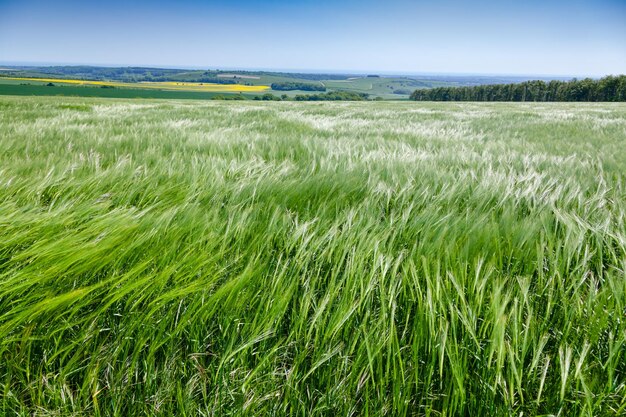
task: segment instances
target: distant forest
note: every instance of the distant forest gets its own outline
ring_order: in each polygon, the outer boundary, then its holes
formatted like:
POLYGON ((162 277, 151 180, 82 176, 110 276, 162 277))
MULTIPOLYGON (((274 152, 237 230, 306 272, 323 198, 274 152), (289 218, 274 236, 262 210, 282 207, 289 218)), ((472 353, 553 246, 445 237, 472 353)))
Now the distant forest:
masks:
POLYGON ((307 83, 297 82, 277 82, 271 84, 271 89, 279 91, 291 91, 295 90, 306 91, 321 91, 323 92, 327 90, 323 85, 307 83))
POLYGON ((411 94, 410 99, 417 101, 492 101, 545 102, 560 101, 565 102, 569 101, 576 102, 605 102, 626 101, 626 74, 617 76, 608 76, 597 80, 586 78, 581 80, 561 81, 554 80, 547 82, 539 80, 525 82, 514 84, 497 84, 466 87, 441 87, 430 89, 418 89, 411 94))
POLYGON ((344 91, 332 91, 334 92, 329 92, 317 94, 300 95, 296 95, 294 98, 295 101, 362 101, 368 99, 369 95, 364 93, 359 93, 344 91))
MULTIPOLYGON (((254 96, 254 100, 261 101, 279 101, 284 100, 305 101, 360 101, 367 100, 369 96, 368 94, 343 91, 335 91, 316 94, 295 95, 295 97, 291 98, 284 94, 280 97, 274 95, 270 93, 254 96)), ((213 98, 217 100, 224 99, 220 96, 213 98)))

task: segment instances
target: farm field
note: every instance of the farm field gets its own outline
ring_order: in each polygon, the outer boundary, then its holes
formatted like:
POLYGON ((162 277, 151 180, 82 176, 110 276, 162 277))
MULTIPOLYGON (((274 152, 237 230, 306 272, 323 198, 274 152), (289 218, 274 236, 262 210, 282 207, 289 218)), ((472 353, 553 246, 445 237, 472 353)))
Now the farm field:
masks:
MULTIPOLYGON (((376 76, 337 74, 318 74, 253 71, 192 70, 147 68, 117 68, 78 66, 60 67, 22 67, 0 68, 0 95, 49 95, 67 93, 71 90, 39 90, 22 84, 43 85, 49 82, 73 86, 107 86, 122 89, 152 89, 162 91, 177 91, 213 93, 261 93, 270 92, 291 97, 301 94, 311 94, 311 91, 297 90, 269 90, 272 83, 303 83, 325 87, 327 91, 347 91, 390 100, 406 100, 416 88, 425 88, 461 85, 473 85, 496 80, 496 78, 446 77, 376 76), (21 87, 10 86, 12 83, 21 87)), ((91 90, 77 90, 73 95, 90 97, 102 95, 91 90)), ((108 92, 105 96, 123 98, 131 96, 108 92)), ((178 98, 163 95, 158 98, 178 98)), ((143 91, 141 97, 148 97, 143 91)))
POLYGON ((124 88, 147 89, 155 89, 169 91, 190 91, 213 92, 224 92, 237 93, 241 92, 256 93, 268 91, 270 87, 263 85, 216 84, 212 83, 184 82, 175 82, 171 81, 163 82, 139 82, 135 83, 123 82, 86 80, 55 78, 8 77, 3 77, 2 80, 6 80, 12 84, 16 82, 33 82, 37 84, 55 83, 84 86, 109 87, 124 88))
POLYGON ((370 94, 377 97, 381 97, 385 99, 398 99, 407 98, 416 88, 427 88, 445 85, 446 86, 455 85, 451 83, 425 81, 408 78, 398 77, 355 77, 344 80, 330 80, 322 82, 326 87, 332 90, 339 90, 370 94))
POLYGON ((79 85, 72 85, 54 84, 54 86, 48 86, 43 83, 29 83, 27 86, 19 83, 9 83, 0 78, 0 96, 49 96, 72 97, 93 97, 127 99, 182 99, 209 100, 219 96, 232 96, 239 95, 246 99, 252 99, 259 94, 237 93, 226 93, 203 91, 180 91, 140 88, 102 88, 79 85))
POLYGON ((0 415, 149 416, 403 416, 508 415, 613 416, 626 412, 626 104, 541 103, 285 102, 233 102, 1 96, 0 101, 0 415))
MULTIPOLYGON (((312 93, 310 91, 294 90, 289 91, 275 90, 270 89, 269 85, 259 84, 253 85, 235 84, 194 83, 181 81, 153 82, 128 82, 100 81, 54 78, 0 77, 0 95, 45 96, 105 97, 114 98, 131 98, 210 99, 217 95, 224 96, 240 95, 245 98, 252 99, 256 96, 266 93, 271 93, 277 96, 285 95, 292 98, 297 95, 312 93), (48 83, 54 84, 48 87, 48 83)), ((348 91, 366 94, 387 99, 407 99, 410 90, 403 91, 403 95, 388 93, 371 84, 355 83, 351 81, 337 88, 331 88, 327 91, 348 91)), ((264 78, 264 82, 272 81, 264 78)), ((321 82, 311 82, 316 85, 321 82)))

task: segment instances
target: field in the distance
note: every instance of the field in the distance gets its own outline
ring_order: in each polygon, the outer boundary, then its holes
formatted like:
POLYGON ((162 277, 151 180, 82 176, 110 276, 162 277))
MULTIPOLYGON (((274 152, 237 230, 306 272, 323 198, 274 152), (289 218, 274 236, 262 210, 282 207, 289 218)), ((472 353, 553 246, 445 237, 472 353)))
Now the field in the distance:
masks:
MULTIPOLYGON (((38 67, 16 67, 0 68, 0 95, 56 95, 90 97, 143 98, 170 98, 203 99, 215 97, 214 93, 225 94, 240 93, 244 95, 268 92, 273 83, 301 83, 324 88, 329 92, 346 91, 361 94, 366 94, 371 98, 379 98, 397 100, 408 99, 410 94, 417 88, 425 88, 445 86, 482 84, 503 80, 497 77, 439 76, 393 76, 389 75, 293 73, 258 71, 237 71, 174 69, 130 67, 54 66, 38 67), (115 91, 105 91, 94 89, 103 86, 116 87, 115 91), (56 87, 48 88, 40 88, 51 81, 56 87), (77 88, 77 86, 88 87, 93 88, 77 88)), ((311 91, 278 89, 270 91, 277 95, 291 97, 304 94, 311 94, 311 91)), ((515 77, 505 77, 504 81, 513 82, 521 80, 515 77)))
POLYGON ((522 82, 531 79, 560 79, 537 76, 532 77, 463 75, 420 75, 333 74, 294 72, 184 69, 137 67, 55 66, 9 66, 0 68, 0 95, 76 96, 81 97, 190 99, 210 99, 218 95, 240 94, 245 98, 252 98, 256 95, 269 92, 279 96, 292 97, 317 93, 309 88, 303 90, 269 89, 273 84, 296 83, 322 88, 329 92, 348 92, 367 95, 370 99, 407 100, 412 92, 418 89, 440 87, 471 86, 489 84, 522 82), (54 83, 54 87, 42 88, 48 83, 54 83), (116 88, 105 90, 97 89, 103 86, 116 88))
MULTIPOLYGON (((376 78, 360 77, 352 79, 311 81, 268 75, 264 75, 253 78, 245 78, 241 75, 237 75, 236 84, 224 84, 205 82, 171 81, 147 82, 126 82, 107 80, 90 80, 67 78, 49 78, 49 76, 31 77, 14 77, 0 76, 0 95, 48 95, 90 97, 132 98, 186 98, 195 99, 210 98, 216 95, 224 95, 241 94, 245 97, 249 98, 266 93, 271 93, 278 96, 286 95, 290 97, 315 93, 310 91, 296 90, 287 91, 270 89, 270 85, 275 82, 302 82, 325 87, 327 91, 345 91, 363 94, 373 97, 396 100, 405 99, 417 88, 423 87, 424 83, 417 80, 405 78, 376 78), (178 97, 174 94, 184 94, 186 96, 178 97)), ((218 79, 232 79, 227 77, 218 77, 218 79)))
POLYGON ((532 104, 216 102, 0 97, 0 415, 400 416, 409 415, 624 415, 626 403, 626 104, 532 104))
POLYGON ((0 81, 15 83, 16 82, 23 82, 39 84, 55 83, 73 85, 102 87, 152 89, 170 91, 197 91, 202 92, 259 93, 269 90, 269 86, 263 85, 220 84, 211 83, 189 82, 176 82, 172 81, 162 82, 147 82, 131 83, 125 82, 103 81, 80 80, 74 79, 48 78, 10 77, 3 77, 0 81))

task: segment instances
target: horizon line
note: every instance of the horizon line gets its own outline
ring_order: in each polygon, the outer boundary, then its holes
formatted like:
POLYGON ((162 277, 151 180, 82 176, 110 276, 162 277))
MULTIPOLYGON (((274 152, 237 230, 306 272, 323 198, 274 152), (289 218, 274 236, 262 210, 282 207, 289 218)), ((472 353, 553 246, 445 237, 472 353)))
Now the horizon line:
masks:
POLYGON ((424 76, 452 76, 461 77, 465 76, 490 77, 521 77, 525 78, 532 77, 572 79, 570 78, 599 78, 612 75, 620 75, 619 73, 603 74, 552 74, 530 73, 491 73, 469 72, 427 71, 416 71, 361 69, 318 69, 296 68, 243 67, 215 66, 210 65, 204 66, 191 65, 187 66, 181 65, 139 64, 132 64, 68 62, 22 61, 8 61, 0 61, 0 65, 17 67, 21 66, 26 67, 30 66, 35 67, 74 66, 113 68, 140 68, 163 69, 198 70, 237 71, 252 71, 281 72, 307 74, 352 75, 369 75, 424 76))

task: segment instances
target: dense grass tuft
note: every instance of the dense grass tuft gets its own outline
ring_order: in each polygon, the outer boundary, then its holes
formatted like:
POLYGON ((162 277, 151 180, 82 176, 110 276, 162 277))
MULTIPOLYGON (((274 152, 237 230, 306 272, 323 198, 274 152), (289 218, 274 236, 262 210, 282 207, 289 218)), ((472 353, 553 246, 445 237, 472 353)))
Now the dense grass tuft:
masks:
POLYGON ((626 110, 625 104, 488 104, 180 102, 0 97, 0 415, 125 416, 134 415, 221 416, 290 415, 294 416, 617 415, 626 413, 626 110))

